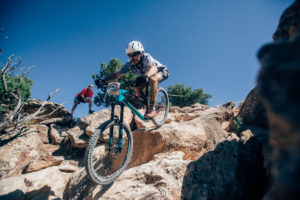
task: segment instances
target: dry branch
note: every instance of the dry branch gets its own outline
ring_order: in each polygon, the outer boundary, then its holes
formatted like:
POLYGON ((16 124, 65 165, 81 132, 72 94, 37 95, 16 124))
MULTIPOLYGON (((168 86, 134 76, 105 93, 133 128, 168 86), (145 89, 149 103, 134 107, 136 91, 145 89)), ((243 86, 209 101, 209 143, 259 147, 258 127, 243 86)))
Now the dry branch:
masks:
MULTIPOLYGON (((36 120, 45 118, 50 115, 57 111, 57 109, 48 114, 42 115, 46 111, 45 106, 52 98, 53 94, 57 93, 60 90, 56 89, 56 90, 51 92, 48 97, 46 101, 44 101, 38 110, 31 114, 25 113, 24 113, 23 109, 24 103, 22 103, 22 97, 19 90, 21 84, 24 79, 24 78, 31 68, 24 69, 19 81, 18 86, 16 91, 10 91, 7 87, 7 82, 5 78, 5 76, 18 68, 22 62, 20 61, 16 64, 15 65, 11 65, 12 59, 15 55, 11 55, 7 60, 6 64, 4 66, 1 70, 1 77, 4 87, 5 92, 9 94, 13 97, 18 101, 17 105, 12 110, 6 109, 6 112, 4 117, 2 117, 2 122, 0 122, 0 133, 5 133, 13 131, 23 127, 26 124, 32 120, 36 120)), ((9 108, 7 106, 1 106, 5 108, 9 108)))

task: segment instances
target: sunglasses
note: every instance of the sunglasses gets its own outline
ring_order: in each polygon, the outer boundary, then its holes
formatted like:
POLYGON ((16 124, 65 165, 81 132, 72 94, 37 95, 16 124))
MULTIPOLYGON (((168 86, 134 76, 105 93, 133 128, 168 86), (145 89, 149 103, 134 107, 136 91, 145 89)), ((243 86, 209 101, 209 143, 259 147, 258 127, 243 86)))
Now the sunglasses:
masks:
POLYGON ((134 57, 140 54, 140 52, 135 52, 131 54, 127 54, 129 58, 130 57, 134 57))

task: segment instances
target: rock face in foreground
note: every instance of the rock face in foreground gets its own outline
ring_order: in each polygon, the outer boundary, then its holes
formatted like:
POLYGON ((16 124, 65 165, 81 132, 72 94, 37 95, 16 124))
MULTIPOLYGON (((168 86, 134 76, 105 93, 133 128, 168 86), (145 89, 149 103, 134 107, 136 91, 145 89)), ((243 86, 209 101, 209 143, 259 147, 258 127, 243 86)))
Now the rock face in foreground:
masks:
POLYGON ((266 109, 270 124, 270 144, 272 148, 272 174, 274 182, 272 188, 264 199, 300 199, 300 175, 299 171, 300 167, 300 127, 299 122, 300 116, 300 78, 300 12, 300 1, 296 0, 291 6, 284 11, 280 19, 278 27, 272 38, 278 42, 270 44, 263 46, 258 54, 262 66, 259 74, 258 83, 258 90, 263 99, 264 104, 266 109))
POLYGON ((269 168, 268 156, 263 156, 268 154, 269 148, 267 144, 267 130, 256 128, 254 129, 245 131, 241 133, 241 137, 230 137, 217 145, 215 149, 207 153, 195 161, 190 162, 186 170, 182 187, 182 199, 250 199, 261 199, 268 188, 269 183, 268 166, 269 168))
POLYGON ((259 91, 263 98, 267 109, 267 112, 270 123, 270 141, 273 151, 273 157, 272 155, 274 184, 266 199, 300 199, 300 170, 300 125, 299 123, 300 115, 300 41, 299 36, 298 37, 286 42, 270 44, 263 47, 259 52, 259 56, 262 66, 259 77, 258 85, 259 91))

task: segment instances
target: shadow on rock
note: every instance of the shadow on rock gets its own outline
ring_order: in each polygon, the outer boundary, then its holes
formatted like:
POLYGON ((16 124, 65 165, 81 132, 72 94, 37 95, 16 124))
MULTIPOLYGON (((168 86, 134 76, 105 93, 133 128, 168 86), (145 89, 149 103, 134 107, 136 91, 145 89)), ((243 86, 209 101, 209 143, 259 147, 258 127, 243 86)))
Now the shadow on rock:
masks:
POLYGON ((19 200, 23 200, 25 199, 25 195, 24 192, 18 189, 19 190, 16 190, 7 194, 3 195, 0 196, 0 200, 6 200, 10 199, 19 200))
POLYGON ((63 199, 81 200, 82 199, 100 199, 105 193, 113 184, 113 183, 107 185, 103 185, 103 186, 97 184, 90 180, 85 171, 86 170, 83 170, 79 173, 69 181, 66 188, 64 192, 63 199))
POLYGON ((45 186, 40 189, 29 192, 26 193, 26 199, 37 199, 35 198, 40 199, 36 197, 39 196, 49 196, 54 195, 54 193, 49 186, 45 186))
POLYGON ((113 183, 106 185, 103 186, 99 192, 95 195, 94 199, 98 199, 104 195, 106 191, 110 189, 112 187, 113 183))
POLYGON ((267 141, 267 134, 263 134, 259 137, 255 136, 250 138, 245 144, 236 140, 226 141, 221 143, 216 146, 215 150, 209 152, 196 161, 190 163, 187 168, 185 174, 182 187, 182 199, 210 199, 214 200, 219 199, 231 199, 250 199, 248 200, 262 199, 269 186, 269 179, 268 170, 266 170, 264 164, 263 149, 263 145, 261 145, 267 141))
POLYGON ((60 148, 52 153, 53 156, 63 156, 64 158, 64 160, 73 160, 78 162, 78 166, 81 167, 85 166, 84 165, 84 157, 85 149, 81 149, 73 147, 71 143, 70 139, 67 139, 60 147, 60 148))
MULTIPOLYGON (((37 200, 49 199, 50 196, 54 197, 54 193, 49 186, 45 186, 41 188, 30 192, 27 192, 26 194, 21 190, 18 189, 14 191, 4 195, 0 196, 0 200, 6 200, 10 199, 17 200, 37 200)), ((58 200, 61 198, 50 198, 54 200, 58 200)))

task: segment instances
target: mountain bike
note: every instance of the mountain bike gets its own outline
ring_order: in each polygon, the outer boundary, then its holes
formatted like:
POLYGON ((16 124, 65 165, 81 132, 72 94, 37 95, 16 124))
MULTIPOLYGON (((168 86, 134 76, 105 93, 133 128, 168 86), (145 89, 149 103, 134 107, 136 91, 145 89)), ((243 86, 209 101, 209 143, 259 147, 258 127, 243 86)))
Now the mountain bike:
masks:
POLYGON ((149 84, 147 84, 145 92, 146 93, 144 98, 137 97, 136 93, 121 89, 122 85, 118 82, 112 82, 107 85, 106 95, 110 95, 114 99, 111 104, 111 115, 110 119, 99 126, 94 132, 90 138, 85 153, 85 168, 87 173, 91 180, 98 184, 109 184, 116 180, 126 168, 128 166, 132 153, 133 139, 132 132, 129 125, 123 121, 124 109, 125 105, 137 116, 142 120, 146 122, 147 121, 152 120, 157 127, 163 126, 167 118, 169 110, 169 100, 167 92, 163 88, 159 87, 158 90, 157 100, 155 106, 156 112, 158 113, 156 117, 149 119, 145 116, 147 110, 151 107, 149 95, 149 84), (144 106, 143 113, 130 103, 130 99, 144 106), (120 107, 120 118, 115 113, 115 108, 118 104, 120 107))

